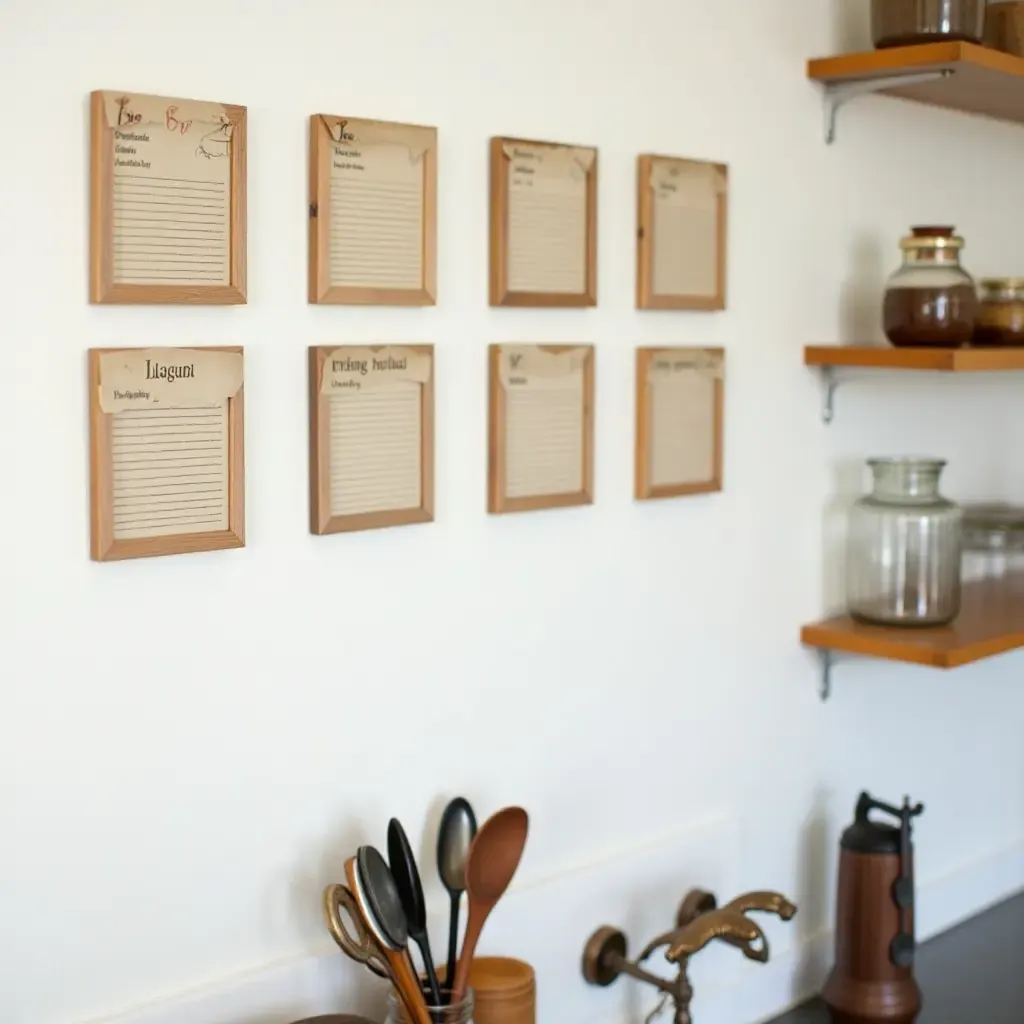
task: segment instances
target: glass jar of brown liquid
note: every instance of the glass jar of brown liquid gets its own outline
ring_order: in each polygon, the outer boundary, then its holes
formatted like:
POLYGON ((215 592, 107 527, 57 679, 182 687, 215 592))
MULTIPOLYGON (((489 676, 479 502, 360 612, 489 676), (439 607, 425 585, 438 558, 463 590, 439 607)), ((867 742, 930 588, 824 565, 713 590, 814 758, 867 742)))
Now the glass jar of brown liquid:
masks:
POLYGON ((911 235, 900 240, 904 263, 887 281, 883 310, 884 331, 891 343, 898 347, 928 346, 957 347, 968 344, 972 339, 977 306, 976 288, 973 279, 960 265, 960 253, 965 241, 954 234, 953 227, 912 227, 911 235))
POLYGON ((974 341, 977 345, 997 345, 1024 346, 1024 278, 989 278, 980 281, 980 302, 977 314, 974 341))

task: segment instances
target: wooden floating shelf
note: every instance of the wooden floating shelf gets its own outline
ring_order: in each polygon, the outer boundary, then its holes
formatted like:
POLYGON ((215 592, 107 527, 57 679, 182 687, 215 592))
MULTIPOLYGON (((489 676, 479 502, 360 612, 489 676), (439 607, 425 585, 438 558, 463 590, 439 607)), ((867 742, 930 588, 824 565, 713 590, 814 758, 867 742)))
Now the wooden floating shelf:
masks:
POLYGON ((851 86, 859 83, 880 82, 878 93, 952 110, 1024 124, 1024 58, 974 44, 955 42, 942 42, 862 52, 809 60, 807 68, 808 77, 831 87, 851 86), (932 72, 953 72, 940 79, 912 84, 898 82, 900 76, 926 74, 932 72), (892 86, 883 85, 886 78, 894 78, 892 86))
POLYGON ((807 346, 804 351, 804 363, 809 366, 874 368, 897 370, 924 370, 946 372, 976 372, 1024 370, 1024 347, 972 348, 955 349, 835 346, 807 346))
POLYGON ((804 626, 801 632, 802 644, 822 650, 904 662, 945 669, 955 668, 1024 647, 1024 573, 964 584, 961 615, 949 626, 941 628, 900 628, 863 625, 843 616, 804 626))

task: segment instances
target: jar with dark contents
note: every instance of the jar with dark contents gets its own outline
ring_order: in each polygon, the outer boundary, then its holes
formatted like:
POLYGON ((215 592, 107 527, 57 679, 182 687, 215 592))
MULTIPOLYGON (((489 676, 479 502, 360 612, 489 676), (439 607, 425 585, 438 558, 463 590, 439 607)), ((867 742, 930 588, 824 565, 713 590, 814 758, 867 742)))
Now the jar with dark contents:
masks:
POLYGON ((960 254, 965 240, 955 235, 952 227, 912 227, 910 235, 899 242, 903 253, 903 264, 887 281, 883 307, 883 325, 886 336, 893 345, 899 347, 958 347, 969 344, 973 338, 978 301, 974 280, 960 265, 960 254))
POLYGON ((989 346, 1024 346, 1024 278, 985 278, 979 282, 980 297, 974 335, 974 344, 989 346))
POLYGON ((871 27, 874 46, 879 49, 935 42, 963 41, 981 44, 984 35, 986 15, 986 0, 871 0, 871 27))

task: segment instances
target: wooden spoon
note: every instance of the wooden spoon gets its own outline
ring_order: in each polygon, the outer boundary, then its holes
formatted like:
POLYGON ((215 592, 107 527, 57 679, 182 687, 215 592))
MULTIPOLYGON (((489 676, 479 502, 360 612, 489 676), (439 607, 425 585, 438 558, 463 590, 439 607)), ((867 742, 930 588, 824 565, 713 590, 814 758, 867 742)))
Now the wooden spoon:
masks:
POLYGON ((471 965, 480 934, 488 916, 509 885, 517 869, 525 847, 528 831, 528 814, 522 807, 507 807, 495 813, 481 826, 470 847, 466 867, 466 889, 468 900, 468 914, 464 938, 452 990, 451 1005, 457 1004, 465 997, 471 965))

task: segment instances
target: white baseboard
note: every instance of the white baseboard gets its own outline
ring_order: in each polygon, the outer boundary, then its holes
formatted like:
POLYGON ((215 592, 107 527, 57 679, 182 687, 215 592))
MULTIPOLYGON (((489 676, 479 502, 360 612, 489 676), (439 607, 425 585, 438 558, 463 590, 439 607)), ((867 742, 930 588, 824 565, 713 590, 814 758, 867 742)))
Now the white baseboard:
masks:
MULTIPOLYGON (((673 907, 685 889, 694 885, 732 894, 737 833, 733 821, 724 817, 653 846, 514 889, 489 929, 483 953, 500 951, 529 959, 538 969, 538 1024, 640 1024, 654 1003, 649 990, 624 979, 608 989, 592 989, 579 978, 579 953, 589 931, 604 923, 619 923, 630 936, 651 934, 665 926, 665 906, 673 907), (539 910, 544 910, 545 928, 535 928, 539 910)), ((327 945, 322 954, 293 959, 228 979, 221 983, 90 1024, 283 1024, 323 1012, 357 1012, 381 1019, 381 986, 366 982, 366 975, 327 945)), ((831 961, 831 933, 823 933, 793 942, 785 924, 771 922, 772 960, 761 966, 737 957, 734 950, 708 948, 693 965, 696 994, 693 1011, 699 1024, 758 1024, 779 1014, 820 990, 831 961)), ((918 885, 918 937, 923 941, 1024 889, 1024 841, 938 879, 918 885)))

